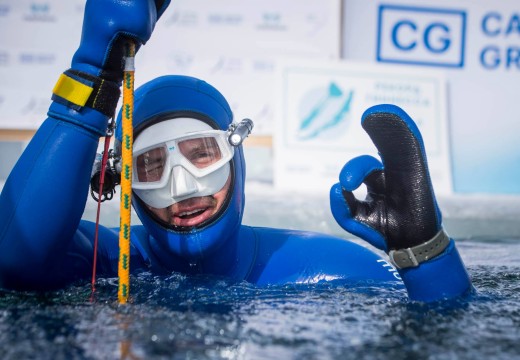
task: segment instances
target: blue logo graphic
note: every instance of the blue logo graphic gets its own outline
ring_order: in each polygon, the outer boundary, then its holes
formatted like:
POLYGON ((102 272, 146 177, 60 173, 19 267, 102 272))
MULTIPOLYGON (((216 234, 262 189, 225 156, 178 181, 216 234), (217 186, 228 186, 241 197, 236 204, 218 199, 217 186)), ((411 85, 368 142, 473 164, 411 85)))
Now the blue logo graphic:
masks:
POLYGON ((30 6, 31 12, 35 13, 39 13, 41 14, 45 13, 49 13, 50 9, 50 5, 47 3, 31 3, 30 6))
POLYGON ((56 20, 55 16, 54 16, 49 2, 41 2, 39 3, 32 3, 29 5, 28 12, 24 16, 24 20, 28 21, 45 22, 55 22, 56 20))
POLYGON ((333 134, 338 135, 338 130, 344 126, 348 125, 348 114, 350 110, 353 96, 353 91, 343 91, 336 83, 331 82, 326 89, 321 88, 310 91, 303 99, 300 112, 301 116, 301 120, 298 131, 298 138, 301 140, 308 140, 316 138, 326 134, 328 135, 333 134))
POLYGON ((482 33, 489 41, 485 47, 481 50, 479 59, 482 66, 488 70, 494 70, 501 67, 507 70, 514 69, 520 69, 520 47, 518 44, 518 39, 520 35, 520 13, 514 12, 510 14, 502 14, 498 12, 492 11, 485 14, 481 21, 481 29, 482 33))
POLYGON ((235 13, 210 13, 207 19, 209 24, 213 25, 232 26, 238 26, 243 23, 243 18, 241 14, 235 13))
POLYGON ((257 26, 257 28, 264 30, 285 31, 287 28, 285 24, 281 13, 275 12, 268 13, 263 13, 261 17, 260 22, 257 26))
POLYGON ((55 61, 55 54, 51 53, 36 53, 22 52, 21 54, 20 52, 18 59, 20 64, 30 64, 28 65, 35 64, 46 65, 53 64, 55 61))
POLYGON ((377 50, 377 61, 384 62, 440 66, 449 67, 463 67, 464 59, 466 24, 466 13, 463 11, 448 9, 423 8, 387 5, 380 5, 379 10, 377 50))

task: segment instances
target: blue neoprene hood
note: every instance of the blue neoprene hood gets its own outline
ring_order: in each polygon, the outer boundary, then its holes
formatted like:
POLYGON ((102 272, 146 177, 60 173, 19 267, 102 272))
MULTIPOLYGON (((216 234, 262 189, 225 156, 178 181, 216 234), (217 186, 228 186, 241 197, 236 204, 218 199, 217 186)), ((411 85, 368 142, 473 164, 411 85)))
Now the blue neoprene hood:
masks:
MULTIPOLYGON (((134 102, 134 136, 138 136, 139 131, 148 126, 167 119, 183 116, 196 118, 207 122, 213 127, 226 130, 233 119, 232 112, 227 102, 220 92, 204 81, 191 77, 175 75, 170 75, 157 78, 141 86, 135 91, 134 102)), ((228 201, 218 215, 208 223, 196 228, 184 229, 176 229, 161 223, 153 218, 146 206, 134 195, 133 206, 143 224, 154 239, 163 247, 177 255, 189 258, 200 258, 210 253, 231 238, 235 236, 240 227, 244 206, 244 191, 245 165, 242 147, 236 147, 231 167, 233 179, 228 201)), ((117 119, 115 135, 118 140, 122 140, 121 127, 121 110, 117 119)))

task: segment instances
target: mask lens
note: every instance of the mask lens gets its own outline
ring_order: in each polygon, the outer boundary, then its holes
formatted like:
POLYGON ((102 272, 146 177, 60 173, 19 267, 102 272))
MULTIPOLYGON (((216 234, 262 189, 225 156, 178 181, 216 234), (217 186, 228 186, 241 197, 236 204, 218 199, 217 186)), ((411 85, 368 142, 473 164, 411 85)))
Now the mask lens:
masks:
POLYGON ((155 148, 137 156, 136 161, 138 181, 141 182, 156 182, 160 180, 162 176, 165 167, 166 159, 166 150, 163 146, 158 148, 155 148))
POLYGON ((219 161, 222 157, 222 155, 217 140, 213 137, 202 137, 193 139, 183 140, 178 143, 179 150, 185 158, 189 161, 196 167, 202 169, 207 167, 219 161))

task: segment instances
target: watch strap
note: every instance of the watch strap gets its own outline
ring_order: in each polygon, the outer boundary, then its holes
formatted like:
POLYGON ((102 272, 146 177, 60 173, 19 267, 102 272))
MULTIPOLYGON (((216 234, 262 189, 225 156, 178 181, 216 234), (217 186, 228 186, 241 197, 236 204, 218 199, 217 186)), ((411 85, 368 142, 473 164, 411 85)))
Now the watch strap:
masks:
POLYGON ((431 239, 420 245, 408 248, 397 250, 391 250, 388 254, 392 262, 398 269, 402 269, 412 267, 416 267, 420 264, 433 258, 443 252, 449 244, 450 239, 442 227, 441 230, 431 239))

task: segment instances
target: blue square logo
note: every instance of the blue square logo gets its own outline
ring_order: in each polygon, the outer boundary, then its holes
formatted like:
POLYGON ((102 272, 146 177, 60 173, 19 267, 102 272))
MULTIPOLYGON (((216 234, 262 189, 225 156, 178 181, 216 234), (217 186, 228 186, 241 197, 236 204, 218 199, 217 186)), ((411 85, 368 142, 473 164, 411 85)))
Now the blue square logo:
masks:
POLYGON ((451 67, 464 67, 464 59, 466 24, 466 15, 464 11, 449 9, 427 8, 387 5, 379 6, 377 50, 377 62, 383 62, 451 67))

